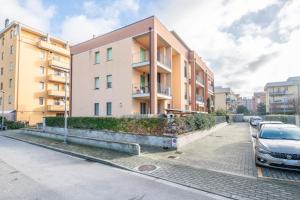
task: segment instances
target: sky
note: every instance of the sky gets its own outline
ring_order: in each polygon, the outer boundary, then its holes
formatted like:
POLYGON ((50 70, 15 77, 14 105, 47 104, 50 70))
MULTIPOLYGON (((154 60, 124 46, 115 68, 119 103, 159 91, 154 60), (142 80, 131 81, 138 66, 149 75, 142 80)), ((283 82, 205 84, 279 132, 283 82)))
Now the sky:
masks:
POLYGON ((267 82, 283 81, 292 76, 300 76, 300 66, 299 62, 300 44, 300 0, 209 0, 117 0, 0 0, 0 29, 4 28, 4 19, 16 20, 54 35, 75 44, 118 28, 129 24, 141 19, 154 15, 171 30, 175 30, 191 49, 195 50, 215 73, 215 86, 231 87, 234 92, 250 98, 255 91, 262 91, 267 82))

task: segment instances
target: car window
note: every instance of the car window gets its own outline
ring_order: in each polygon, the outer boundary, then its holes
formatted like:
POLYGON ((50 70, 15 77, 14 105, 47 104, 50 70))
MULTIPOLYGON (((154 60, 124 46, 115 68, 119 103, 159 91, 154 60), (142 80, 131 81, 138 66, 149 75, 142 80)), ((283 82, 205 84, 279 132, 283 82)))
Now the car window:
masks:
POLYGON ((266 128, 268 129, 263 129, 260 134, 260 138, 265 139, 275 139, 292 140, 300 140, 300 129, 296 128, 266 128))

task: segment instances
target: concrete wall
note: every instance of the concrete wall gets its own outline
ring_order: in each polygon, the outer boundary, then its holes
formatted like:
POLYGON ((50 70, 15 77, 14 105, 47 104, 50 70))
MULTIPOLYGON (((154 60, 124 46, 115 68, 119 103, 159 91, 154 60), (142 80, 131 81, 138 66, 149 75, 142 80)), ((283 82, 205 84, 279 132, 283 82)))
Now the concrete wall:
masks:
MULTIPOLYGON (((135 155, 139 155, 140 153, 140 147, 138 144, 130 143, 126 143, 122 142, 105 140, 101 139, 96 139, 84 137, 74 136, 70 136, 69 134, 67 141, 71 143, 83 145, 108 149, 114 150, 131 154, 135 155)), ((42 132, 27 130, 22 130, 19 132, 32 135, 42 137, 58 140, 62 141, 64 140, 64 136, 61 132, 60 134, 56 133, 52 133, 42 132)))

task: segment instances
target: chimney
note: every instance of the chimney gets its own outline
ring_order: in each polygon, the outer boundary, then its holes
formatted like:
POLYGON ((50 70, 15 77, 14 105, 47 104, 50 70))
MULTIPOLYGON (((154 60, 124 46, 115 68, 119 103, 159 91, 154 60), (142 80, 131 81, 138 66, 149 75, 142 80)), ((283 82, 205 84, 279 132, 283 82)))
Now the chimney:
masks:
POLYGON ((5 28, 8 27, 9 23, 9 19, 7 17, 5 20, 5 28))

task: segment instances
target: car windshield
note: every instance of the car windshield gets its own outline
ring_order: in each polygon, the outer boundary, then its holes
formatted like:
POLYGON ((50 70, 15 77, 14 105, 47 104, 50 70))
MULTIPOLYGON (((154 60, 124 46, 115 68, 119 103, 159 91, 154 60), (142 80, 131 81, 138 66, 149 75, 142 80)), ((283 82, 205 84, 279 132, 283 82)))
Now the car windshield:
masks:
POLYGON ((260 134, 260 138, 265 139, 274 139, 291 140, 300 140, 300 129, 298 128, 265 128, 267 129, 263 129, 260 134))

